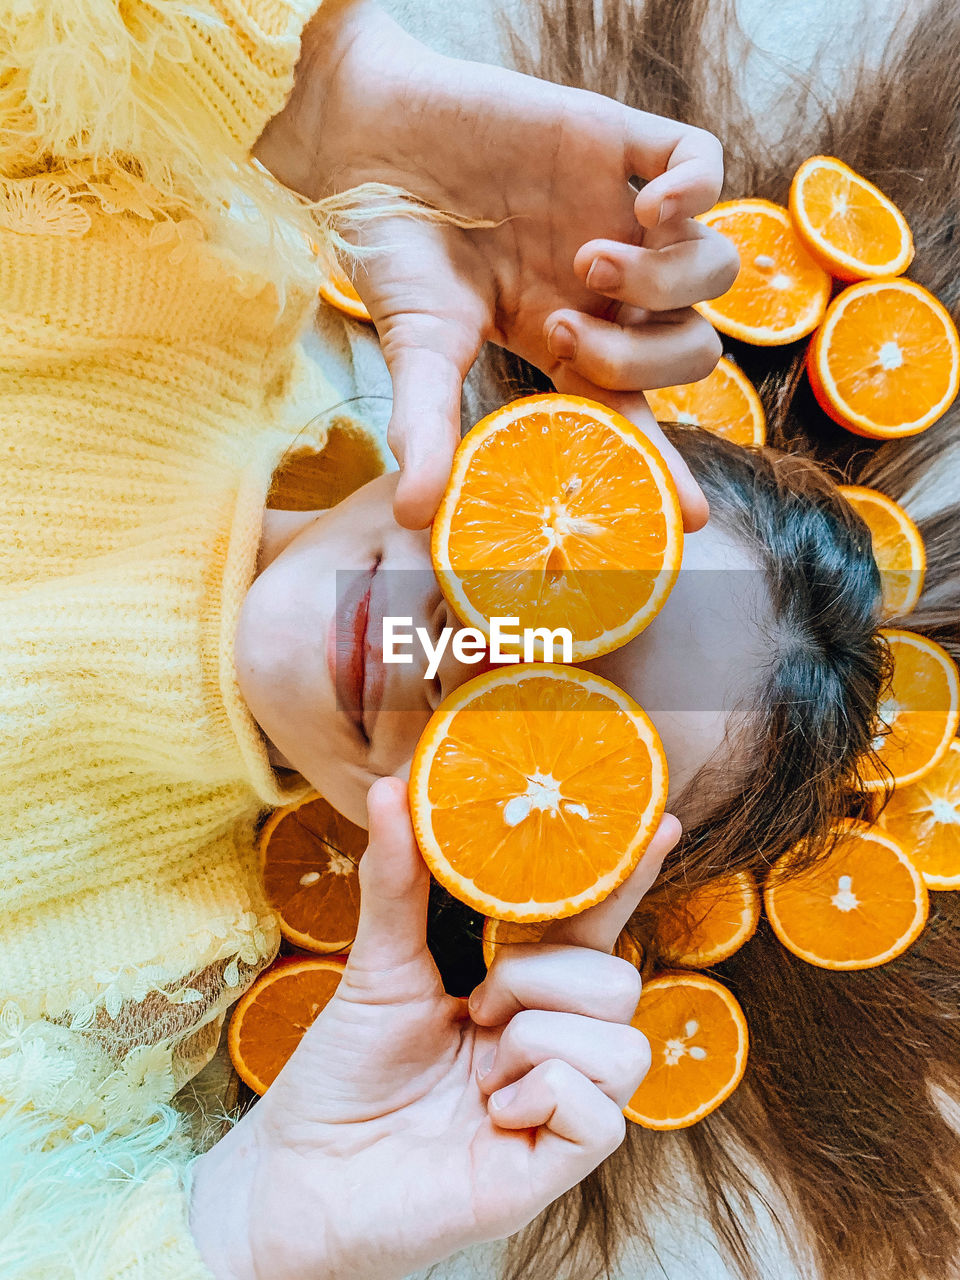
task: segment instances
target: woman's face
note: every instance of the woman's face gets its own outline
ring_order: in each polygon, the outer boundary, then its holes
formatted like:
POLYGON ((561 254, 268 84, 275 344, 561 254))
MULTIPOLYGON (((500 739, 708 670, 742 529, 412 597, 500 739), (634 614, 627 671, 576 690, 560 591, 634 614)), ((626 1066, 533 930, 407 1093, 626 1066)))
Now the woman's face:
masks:
MULTIPOLYGON (((346 817, 365 827, 367 789, 379 775, 407 775, 414 748, 432 712, 446 695, 484 668, 456 661, 448 645, 433 678, 426 678, 427 658, 422 644, 406 645, 410 664, 384 663, 382 617, 402 617, 427 630, 434 644, 440 628, 461 626, 443 599, 431 566, 428 531, 409 531, 398 526, 391 514, 396 472, 375 479, 329 511, 298 514, 266 511, 258 572, 243 606, 234 650, 241 693, 272 746, 272 758, 297 770, 346 817)), ((681 574, 665 606, 645 631, 624 647, 583 665, 625 689, 648 712, 663 740, 670 776, 670 805, 704 764, 718 753, 735 749, 726 739, 739 707, 747 706, 771 657, 767 590, 749 552, 711 521, 701 532, 686 536, 681 574)), ((689 825, 694 819, 695 797, 678 816, 689 825)))

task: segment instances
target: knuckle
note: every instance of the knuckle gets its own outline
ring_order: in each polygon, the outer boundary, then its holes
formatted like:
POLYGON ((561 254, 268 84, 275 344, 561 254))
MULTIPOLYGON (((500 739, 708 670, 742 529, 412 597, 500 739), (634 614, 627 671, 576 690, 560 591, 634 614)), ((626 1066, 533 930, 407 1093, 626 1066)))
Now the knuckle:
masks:
POLYGON ((717 260, 710 287, 716 291, 709 294, 711 298, 719 296, 727 291, 733 284, 740 270, 740 260, 739 253, 734 243, 727 236, 719 235, 719 243, 716 248, 717 260))
POLYGON ((626 1120, 621 1109, 611 1100, 608 1105, 599 1110, 591 1127, 594 1139, 598 1148, 609 1154, 618 1148, 623 1141, 626 1133, 626 1120))
POLYGON ((544 1086, 554 1098, 558 1098, 569 1090, 578 1074, 572 1066, 564 1060, 556 1058, 552 1058, 545 1061, 540 1068, 542 1082, 544 1086))
POLYGON ((699 322, 694 327, 688 359, 688 381, 696 381, 706 377, 712 372, 723 353, 722 342, 719 335, 712 325, 698 317, 699 322))
POLYGON ((646 1076, 651 1066, 651 1048, 648 1038, 637 1028, 629 1026, 624 1028, 625 1036, 618 1063, 618 1078, 626 1082, 632 1094, 646 1076))
POLYGON ((501 1050, 505 1047, 507 1052, 514 1056, 529 1056, 532 1051, 537 1040, 537 1024, 539 1020, 534 1012, 523 1010, 516 1014, 507 1025, 501 1037, 501 1050))
POLYGON ((634 1016, 642 988, 641 976, 635 966, 628 961, 611 956, 613 963, 606 985, 606 992, 610 1004, 626 1022, 634 1016))

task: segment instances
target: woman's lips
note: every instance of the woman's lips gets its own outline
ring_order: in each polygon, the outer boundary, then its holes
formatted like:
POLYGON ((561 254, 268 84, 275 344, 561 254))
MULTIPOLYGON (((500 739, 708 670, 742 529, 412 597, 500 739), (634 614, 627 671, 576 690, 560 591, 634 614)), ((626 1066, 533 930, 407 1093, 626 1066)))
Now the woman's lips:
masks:
POLYGON ((382 646, 378 651, 370 641, 382 633, 382 604, 379 590, 375 590, 376 577, 380 562, 379 558, 370 569, 353 573, 347 587, 339 598, 328 636, 327 657, 339 708, 352 720, 365 747, 370 746, 370 733, 380 704, 383 682, 382 646))

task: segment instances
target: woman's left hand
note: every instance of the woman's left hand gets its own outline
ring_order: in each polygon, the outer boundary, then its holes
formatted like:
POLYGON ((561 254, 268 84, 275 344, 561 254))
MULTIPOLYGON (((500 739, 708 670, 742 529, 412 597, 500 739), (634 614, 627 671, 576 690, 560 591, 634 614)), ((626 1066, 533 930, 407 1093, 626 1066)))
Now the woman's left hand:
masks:
POLYGON ((256 154, 283 182, 315 199, 369 181, 393 183, 436 206, 499 224, 473 230, 409 217, 376 222, 376 240, 387 247, 366 259, 356 284, 376 324, 395 390, 389 439, 403 471, 394 506, 399 523, 414 528, 429 524, 439 503, 460 434, 459 409, 462 381, 486 339, 496 342, 541 368, 560 389, 604 401, 632 418, 663 451, 676 481, 687 529, 700 528, 707 516, 706 501, 682 460, 663 437, 641 394, 642 389, 693 381, 709 374, 721 351, 717 335, 691 304, 723 293, 736 277, 738 256, 728 240, 692 219, 715 203, 722 184, 722 150, 714 135, 578 90, 565 88, 493 66, 442 57, 408 36, 369 0, 327 0, 307 31, 294 96, 260 139, 256 154), (627 182, 633 174, 647 180, 639 194, 627 182), (599 279, 605 263, 617 278, 599 279))

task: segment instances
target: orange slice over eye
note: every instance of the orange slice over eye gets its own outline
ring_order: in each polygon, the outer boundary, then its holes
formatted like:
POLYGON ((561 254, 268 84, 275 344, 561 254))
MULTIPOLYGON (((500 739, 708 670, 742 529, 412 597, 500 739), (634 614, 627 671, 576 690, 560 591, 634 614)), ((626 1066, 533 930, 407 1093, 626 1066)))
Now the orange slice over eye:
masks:
POLYGON ((698 382, 643 392, 657 421, 696 425, 739 444, 748 445, 763 445, 766 437, 766 422, 762 403, 749 378, 730 360, 722 357, 713 371, 698 382))
POLYGON ((789 875, 789 854, 780 860, 764 891, 764 904, 772 929, 784 947, 812 965, 833 970, 851 970, 875 967, 898 957, 917 939, 928 918, 928 894, 921 875, 901 846, 887 834, 860 822, 845 823, 834 848, 826 858, 794 876, 789 875))
POLYGON ((941 761, 917 782, 895 789, 879 819, 880 826, 901 843, 930 889, 951 890, 960 889, 960 740, 954 738, 941 761))
MULTIPOLYGON (((490 618, 517 618, 521 629, 568 629, 573 640, 569 659, 579 663, 625 644, 648 624, 664 604, 679 572, 683 542, 682 520, 674 483, 660 454, 640 430, 621 415, 581 397, 553 394, 520 399, 487 416, 464 437, 455 455, 451 477, 433 525, 431 550, 435 571, 443 593, 462 622, 490 636, 490 618)), ((526 660, 568 656, 532 636, 526 660)))
POLYGON ((372 322, 372 317, 350 280, 344 273, 334 268, 319 287, 319 295, 327 303, 351 318, 366 322, 372 322))
POLYGON ((755 345, 784 345, 812 333, 824 316, 832 287, 830 275, 813 259, 798 236, 787 208, 759 198, 720 203, 697 219, 728 237, 739 251, 741 267, 734 285, 722 297, 698 304, 695 308, 722 333, 755 345))
POLYGON ((914 244, 907 221, 897 206, 875 186, 841 161, 830 156, 813 156, 800 166, 791 185, 789 207, 798 234, 813 257, 836 278, 847 281, 897 275, 906 270, 914 256, 914 244))
POLYGON ((671 965, 687 968, 706 968, 732 956, 755 932, 760 917, 760 894, 753 876, 745 871, 716 878, 698 887, 683 902, 659 912, 656 924, 656 943, 660 958, 671 965))
POLYGON ((746 1020, 736 998, 719 982, 697 973, 667 973, 646 982, 632 1023, 648 1037, 651 1051, 651 1069, 623 1112, 628 1119, 648 1129, 669 1130, 689 1127, 715 1110, 733 1093, 745 1073, 749 1041, 746 1020))
POLYGON ((907 615, 915 606, 922 591, 926 565, 925 546, 919 530, 901 506, 877 490, 860 486, 840 486, 840 491, 863 519, 870 530, 874 555, 881 575, 883 615, 888 618, 907 615))
POLYGON ((232 1015, 228 1031, 228 1049, 232 1064, 240 1077, 258 1094, 263 1095, 292 1055, 310 1026, 336 991, 347 962, 332 958, 303 958, 287 956, 278 959, 262 973, 239 1001, 232 1015))
POLYGON ((272 813, 260 836, 261 868, 266 898, 278 914, 281 934, 297 946, 320 954, 347 951, 355 938, 359 917, 360 895, 357 866, 367 843, 367 833, 336 812, 329 803, 314 793, 295 803, 272 813))
POLYGON ((844 290, 831 302, 823 322, 807 351, 807 373, 817 402, 832 419, 857 434, 877 438, 896 438, 919 433, 939 419, 953 402, 960 387, 960 338, 949 314, 936 297, 913 281, 899 278, 857 283, 844 290))
POLYGON ((884 692, 879 709, 880 724, 874 745, 882 765, 892 774, 892 780, 883 769, 878 771, 870 760, 864 761, 861 770, 863 788, 871 791, 884 789, 890 781, 897 787, 917 781, 934 768, 946 754, 960 724, 960 683, 956 666, 948 653, 932 640, 911 631, 887 628, 882 633, 890 645, 894 666, 890 687, 884 692))
MULTIPOLYGON (((486 917, 482 933, 482 946, 484 962, 489 969, 501 948, 521 943, 539 942, 549 926, 549 921, 540 921, 523 924, 500 920, 492 917, 486 917)), ((618 938, 613 954, 627 960, 640 970, 643 963, 643 952, 626 932, 622 932, 618 938)))
POLYGON ((667 764, 657 732, 641 708, 613 684, 582 669, 544 664, 524 664, 494 669, 465 683, 442 703, 429 722, 413 756, 409 786, 412 820, 422 854, 435 878, 456 897, 486 915, 520 923, 570 916, 602 900, 632 872, 658 827, 667 795, 667 764))

